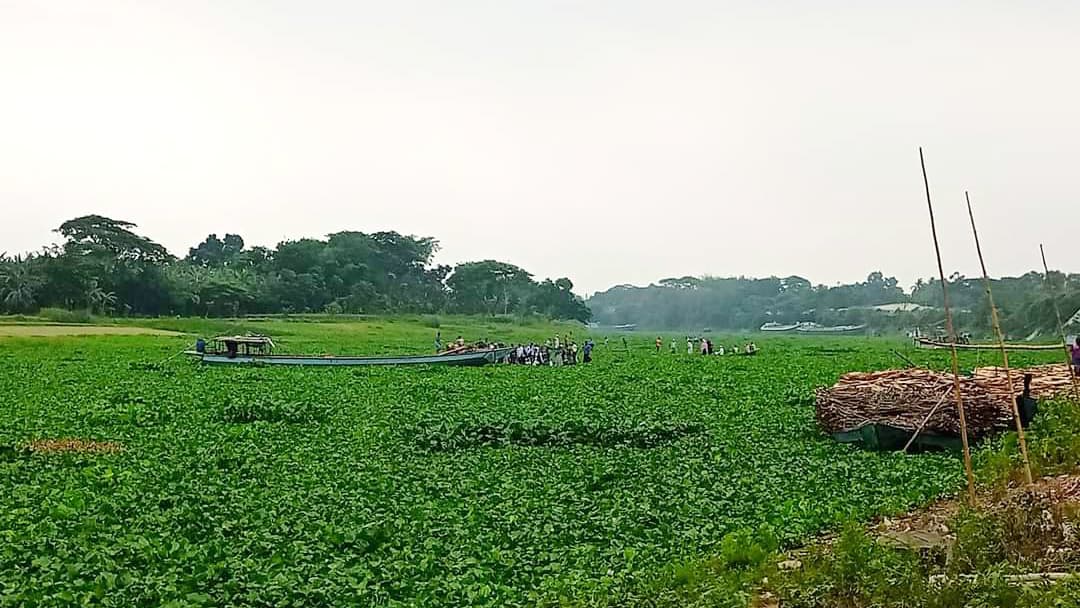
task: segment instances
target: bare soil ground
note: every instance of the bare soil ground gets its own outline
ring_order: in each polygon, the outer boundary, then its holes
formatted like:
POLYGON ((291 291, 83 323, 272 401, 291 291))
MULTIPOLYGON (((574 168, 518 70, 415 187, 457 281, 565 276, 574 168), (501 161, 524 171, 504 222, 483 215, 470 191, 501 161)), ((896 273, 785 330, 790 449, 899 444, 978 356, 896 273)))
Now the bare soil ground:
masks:
POLYGON ((178 336, 183 334, 171 331, 150 328, 115 326, 69 325, 36 325, 0 324, 0 337, 47 337, 70 336, 121 335, 145 335, 178 336))
MULTIPOLYGON (((1035 495, 1050 505, 1075 505, 1080 502, 1080 474, 1051 476, 1036 479, 1033 488, 1017 484, 1009 487, 1003 496, 999 492, 983 492, 979 495, 977 503, 981 509, 993 512, 1000 512, 1016 504, 1021 497, 1035 495)), ((909 534, 939 536, 951 541, 954 532, 948 528, 948 523, 959 511, 963 495, 938 501, 924 509, 918 510, 893 518, 883 518, 872 528, 886 541, 899 535, 909 534)))

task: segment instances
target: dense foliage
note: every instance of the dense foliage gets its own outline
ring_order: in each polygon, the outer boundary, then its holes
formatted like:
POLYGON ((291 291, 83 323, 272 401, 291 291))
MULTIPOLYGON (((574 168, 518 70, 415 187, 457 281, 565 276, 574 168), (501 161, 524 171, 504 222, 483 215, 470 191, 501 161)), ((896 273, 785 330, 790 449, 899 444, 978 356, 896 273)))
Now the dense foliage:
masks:
POLYGON ((65 243, 25 256, 0 256, 0 313, 24 313, 44 307, 78 308, 97 313, 233 316, 249 313, 310 312, 434 312, 538 314, 561 319, 588 320, 590 313, 567 279, 537 281, 525 270, 499 261, 467 262, 454 267, 432 264, 439 243, 433 238, 401 235, 395 232, 337 232, 323 239, 303 239, 279 243, 276 248, 246 247, 241 236, 227 233, 222 240, 212 233, 183 259, 176 259, 157 243, 132 231, 136 225, 99 216, 86 216, 67 221, 57 229, 65 243))
MULTIPOLYGON (((919 279, 910 290, 904 290, 895 278, 873 271, 864 282, 834 286, 814 285, 803 277, 738 278, 690 277, 667 279, 646 287, 620 285, 594 295, 587 300, 597 322, 610 325, 634 324, 657 329, 687 329, 754 330, 766 323, 816 322, 824 325, 869 324, 872 329, 887 331, 909 330, 915 327, 931 330, 943 324, 941 281, 919 279), (889 305, 908 304, 908 310, 889 305)), ((1020 338, 1036 332, 1052 335, 1057 331, 1052 295, 1056 298, 1066 320, 1080 308, 1080 276, 1051 272, 1048 285, 1043 274, 1031 272, 1019 277, 992 279, 992 290, 1006 330, 1020 338)), ((983 331, 989 329, 990 315, 982 279, 953 274, 948 280, 949 295, 960 330, 983 331)))
MULTIPOLYGON (((328 369, 212 368, 177 359, 154 366, 190 342, 186 337, 99 337, 35 339, 0 338, 0 447, 0 561, 0 606, 38 604, 320 606, 347 605, 496 606, 649 604, 654 584, 676 565, 723 552, 736 561, 743 550, 723 540, 735 531, 768 529, 781 543, 795 542, 847 519, 907 508, 963 486, 959 461, 955 456, 869 453, 836 443, 818 432, 806 396, 847 370, 891 367, 899 343, 858 339, 837 342, 762 341, 756 358, 655 354, 645 341, 598 347, 595 364, 553 369, 528 367, 328 369), (67 437, 114 442, 124 451, 105 454, 27 454, 17 449, 30 440, 67 437)), ((260 331, 274 335, 288 351, 318 352, 428 351, 433 329, 400 322, 314 324, 271 322, 219 328, 199 320, 199 331, 260 331)), ((514 341, 567 332, 567 328, 445 324, 442 330, 514 341)), ((944 363, 942 352, 920 351, 917 356, 944 363)), ((158 321, 182 330, 188 321, 158 321)))

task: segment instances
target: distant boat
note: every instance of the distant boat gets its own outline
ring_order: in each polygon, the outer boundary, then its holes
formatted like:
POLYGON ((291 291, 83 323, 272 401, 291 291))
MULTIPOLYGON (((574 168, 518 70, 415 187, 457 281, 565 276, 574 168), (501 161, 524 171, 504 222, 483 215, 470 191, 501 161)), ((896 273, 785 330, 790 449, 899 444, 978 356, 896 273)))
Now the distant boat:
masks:
POLYGON ((866 324, 854 325, 824 326, 814 323, 802 323, 794 330, 803 333, 845 333, 859 331, 867 328, 866 324))
POLYGON ((504 348, 446 355, 388 356, 363 356, 359 357, 341 356, 273 355, 238 355, 233 357, 219 354, 204 354, 200 357, 202 362, 208 364, 257 364, 291 366, 377 366, 422 365, 476 366, 499 362, 505 359, 511 349, 504 348))
POLYGON ((775 322, 769 322, 762 325, 759 329, 760 331, 769 332, 781 332, 792 331, 799 327, 799 323, 791 324, 783 324, 775 322))
POLYGON ((774 322, 770 322, 762 325, 759 330, 765 332, 789 332, 793 331, 803 333, 842 333, 859 331, 866 328, 866 324, 855 325, 823 326, 819 324, 810 322, 803 322, 791 324, 783 324, 774 322))
POLYGON ((626 331, 632 331, 637 328, 637 324, 624 324, 620 325, 616 325, 614 328, 615 330, 626 331))

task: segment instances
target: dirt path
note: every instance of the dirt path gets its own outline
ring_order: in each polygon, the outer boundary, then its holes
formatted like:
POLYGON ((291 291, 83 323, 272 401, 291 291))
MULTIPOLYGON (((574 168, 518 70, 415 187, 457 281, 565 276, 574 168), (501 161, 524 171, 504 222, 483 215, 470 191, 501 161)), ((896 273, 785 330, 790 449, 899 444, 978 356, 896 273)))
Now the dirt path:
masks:
POLYGON ((70 336, 121 335, 143 335, 178 336, 183 334, 171 331, 138 327, 77 325, 36 325, 0 324, 0 337, 47 337, 70 336))

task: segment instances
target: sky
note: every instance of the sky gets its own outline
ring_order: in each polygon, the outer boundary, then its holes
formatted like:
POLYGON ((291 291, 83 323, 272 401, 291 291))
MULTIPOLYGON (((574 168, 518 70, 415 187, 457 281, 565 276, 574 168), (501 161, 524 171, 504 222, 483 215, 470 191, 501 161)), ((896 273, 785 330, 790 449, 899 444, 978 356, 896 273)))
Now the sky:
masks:
POLYGON ((969 189, 990 275, 1014 275, 1041 266, 1037 245, 1045 242, 1052 269, 1080 270, 1069 257, 1080 221, 1076 175, 1080 162, 1080 1, 845 1, 432 0, 283 2, 274 0, 0 1, 0 251, 23 252, 58 240, 52 230, 69 218, 92 213, 135 222, 140 231, 180 256, 210 233, 240 233, 251 246, 348 230, 391 231, 438 238, 440 264, 492 258, 517 264, 541 278, 569 276, 583 295, 624 283, 647 284, 669 276, 800 275, 823 284, 858 281, 877 268, 906 284, 937 274, 918 153, 924 147, 946 272, 980 273, 963 197, 969 189))

